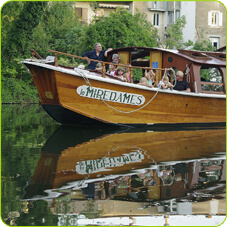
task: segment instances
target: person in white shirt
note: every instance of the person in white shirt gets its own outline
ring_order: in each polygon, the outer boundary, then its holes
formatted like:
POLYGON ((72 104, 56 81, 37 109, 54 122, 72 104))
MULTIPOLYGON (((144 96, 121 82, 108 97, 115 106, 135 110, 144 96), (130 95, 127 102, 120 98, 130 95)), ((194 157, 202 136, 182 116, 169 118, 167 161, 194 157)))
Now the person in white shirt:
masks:
POLYGON ((159 82, 158 87, 158 88, 165 89, 171 89, 172 90, 174 86, 169 82, 169 80, 168 76, 164 76, 162 80, 159 82))
POLYGON ((114 65, 110 64, 109 67, 109 71, 106 72, 113 76, 115 76, 116 72, 116 65, 114 65))

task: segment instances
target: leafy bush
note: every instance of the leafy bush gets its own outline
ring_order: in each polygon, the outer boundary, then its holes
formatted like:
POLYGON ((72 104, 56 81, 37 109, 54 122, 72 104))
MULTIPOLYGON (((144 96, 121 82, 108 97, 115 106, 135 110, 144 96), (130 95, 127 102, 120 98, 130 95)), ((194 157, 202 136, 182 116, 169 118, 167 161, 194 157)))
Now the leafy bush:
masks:
POLYGON ((1 86, 2 84, 1 95, 2 103, 28 103, 26 102, 35 103, 39 103, 39 99, 37 91, 34 85, 29 85, 24 81, 23 80, 21 81, 14 78, 2 77, 2 81, 1 86))
POLYGON ((140 13, 133 15, 127 11, 122 9, 117 9, 117 12, 112 13, 107 17, 95 17, 93 21, 89 26, 85 28, 84 37, 82 38, 83 42, 82 51, 89 50, 93 49, 95 43, 100 42, 104 48, 112 47, 113 48, 132 46, 156 47, 158 44, 158 36, 157 29, 147 21, 145 15, 140 13))

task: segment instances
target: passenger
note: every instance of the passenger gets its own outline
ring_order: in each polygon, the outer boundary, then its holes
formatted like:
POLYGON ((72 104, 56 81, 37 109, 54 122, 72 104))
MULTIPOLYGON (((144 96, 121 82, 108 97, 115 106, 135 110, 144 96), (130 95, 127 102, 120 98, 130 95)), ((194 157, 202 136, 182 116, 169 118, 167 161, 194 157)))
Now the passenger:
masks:
POLYGON ((113 54, 112 58, 112 62, 118 64, 120 63, 120 56, 117 54, 113 54))
POLYGON ((101 72, 102 74, 103 67, 101 62, 99 62, 96 66, 95 71, 101 72))
MULTIPOLYGON (((102 61, 107 57, 108 51, 109 53, 112 49, 113 48, 109 48, 105 50, 102 50, 102 47, 100 43, 96 43, 94 47, 95 49, 91 51, 86 52, 82 54, 82 57, 84 57, 96 60, 102 61)), ((89 61, 88 59, 88 69, 95 70, 97 63, 98 62, 93 61, 89 61)))
POLYGON ((124 75, 127 80, 127 82, 133 82, 133 76, 131 75, 131 71, 129 66, 131 66, 130 64, 127 64, 128 67, 125 68, 125 72, 124 75))
POLYGON ((122 68, 118 68, 116 73, 116 77, 117 77, 124 81, 127 81, 125 77, 123 76, 124 72, 122 68))
MULTIPOLYGON (((130 78, 130 73, 128 71, 128 67, 117 66, 116 70, 118 70, 118 68, 121 68, 123 71, 124 78, 126 79, 126 82, 130 82, 131 81, 130 78)), ((116 64, 119 64, 121 59, 120 60, 120 56, 117 54, 113 54, 112 58, 112 62, 116 64)), ((115 74, 116 76, 116 73, 115 74)))
POLYGON ((113 76, 115 76, 116 72, 116 65, 110 64, 109 67, 109 71, 106 72, 113 76))
POLYGON ((174 86, 169 82, 169 77, 168 76, 164 76, 162 80, 159 82, 158 87, 158 88, 165 89, 171 89, 172 90, 174 86))
POLYGON ((145 77, 147 80, 148 85, 153 85, 154 87, 155 81, 155 74, 151 68, 148 72, 146 70, 145 73, 145 77))
POLYGON ((143 77, 139 80, 141 81, 137 84, 141 85, 146 86, 151 88, 155 86, 151 85, 149 85, 147 79, 144 77, 143 77))
MULTIPOLYGON (((121 63, 120 62, 120 56, 117 54, 113 54, 112 59, 112 63, 117 64, 121 63)), ((122 69, 124 68, 120 66, 116 66, 116 71, 119 67, 120 68, 124 71, 126 70, 122 69)), ((115 74, 116 76, 116 73, 115 74)))
POLYGON ((183 80, 184 74, 182 71, 178 71, 176 74, 176 85, 174 80, 174 83, 172 83, 175 84, 175 85, 173 89, 176 90, 180 91, 191 92, 191 90, 189 86, 188 82, 187 82, 183 80))

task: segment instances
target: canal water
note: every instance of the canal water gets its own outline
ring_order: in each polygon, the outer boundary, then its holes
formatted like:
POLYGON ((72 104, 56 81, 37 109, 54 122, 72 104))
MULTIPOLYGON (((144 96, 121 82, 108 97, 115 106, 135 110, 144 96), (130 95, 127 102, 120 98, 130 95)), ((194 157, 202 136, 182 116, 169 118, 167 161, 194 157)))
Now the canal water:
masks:
POLYGON ((226 181, 226 129, 221 127, 187 129, 183 128, 157 128, 143 129, 80 127, 61 126, 48 116, 40 105, 2 105, 1 137, 2 141, 1 154, 1 207, 2 221, 8 225, 27 226, 58 226, 113 225, 161 226, 165 225, 180 226, 216 226, 224 222, 226 211, 226 197, 225 193, 226 181))

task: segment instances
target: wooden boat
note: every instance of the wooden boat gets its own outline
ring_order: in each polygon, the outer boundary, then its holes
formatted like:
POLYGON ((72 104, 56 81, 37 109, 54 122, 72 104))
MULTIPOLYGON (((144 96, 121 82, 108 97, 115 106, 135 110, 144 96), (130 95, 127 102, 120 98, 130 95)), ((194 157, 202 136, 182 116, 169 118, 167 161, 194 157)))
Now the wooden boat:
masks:
POLYGON ((208 52, 181 50, 170 50, 154 48, 149 48, 129 47, 115 49, 110 52, 106 62, 101 63, 106 66, 111 63, 111 56, 115 53, 120 54, 122 66, 130 67, 131 75, 134 68, 144 71, 148 69, 155 69, 156 77, 155 84, 157 85, 164 74, 170 75, 173 80, 175 70, 180 70, 184 72, 185 76, 184 80, 188 80, 192 92, 182 92, 171 90, 158 89, 157 87, 151 88, 133 83, 126 83, 104 72, 100 73, 95 71, 62 66, 57 65, 57 55, 62 54, 74 57, 79 57, 54 51, 55 59, 28 59, 21 61, 29 70, 33 78, 40 97, 42 106, 55 120, 63 124, 85 124, 90 125, 115 124, 119 124, 131 126, 140 126, 158 124, 184 124, 188 125, 193 124, 226 123, 226 60, 225 53, 219 52, 208 52), (204 81, 203 74, 207 75, 207 81, 204 81), (131 63, 131 67, 126 65, 131 63))
POLYGON ((73 188, 82 184, 83 188, 85 183, 113 179, 120 176, 136 174, 145 169, 156 169, 160 166, 174 165, 175 163, 200 161, 210 159, 225 159, 225 153, 226 145, 225 140, 226 136, 226 132, 225 128, 204 130, 170 131, 145 131, 135 132, 132 130, 122 131, 110 133, 106 131, 91 130, 90 132, 85 128, 66 128, 61 126, 48 140, 43 148, 33 176, 26 190, 27 197, 31 198, 34 193, 41 193, 46 189, 73 188), (36 192, 40 188, 42 192, 36 192))

